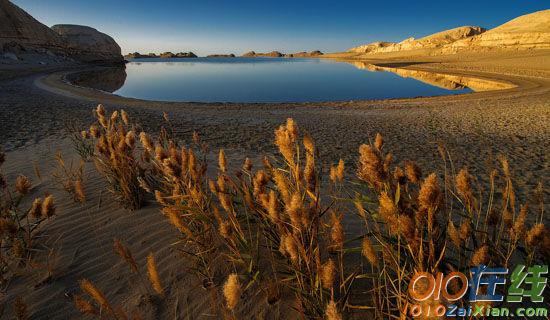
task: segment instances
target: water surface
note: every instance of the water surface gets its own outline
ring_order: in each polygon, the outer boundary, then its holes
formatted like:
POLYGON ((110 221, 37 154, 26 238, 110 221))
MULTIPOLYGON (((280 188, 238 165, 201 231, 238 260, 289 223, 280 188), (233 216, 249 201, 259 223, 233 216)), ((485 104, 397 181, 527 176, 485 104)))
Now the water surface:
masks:
POLYGON ((150 58, 148 59, 136 59, 126 65, 126 79, 123 85, 113 93, 123 96, 150 100, 173 101, 220 102, 292 102, 353 100, 399 98, 423 96, 436 96, 472 92, 467 86, 458 85, 450 88, 434 85, 411 78, 402 77, 396 73, 365 69, 349 63, 322 59, 254 58, 220 58, 166 59, 150 58))

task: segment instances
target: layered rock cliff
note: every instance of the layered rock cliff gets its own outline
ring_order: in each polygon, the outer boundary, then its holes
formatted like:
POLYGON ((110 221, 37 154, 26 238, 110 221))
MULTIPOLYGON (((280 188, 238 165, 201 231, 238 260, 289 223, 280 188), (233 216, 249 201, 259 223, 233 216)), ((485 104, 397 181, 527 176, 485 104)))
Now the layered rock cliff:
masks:
POLYGON ((502 49, 550 49, 550 9, 521 16, 482 34, 457 41, 443 48, 443 52, 454 52, 466 49, 479 50, 502 49))
POLYGON ((425 49, 439 48, 459 40, 480 34, 486 31, 485 29, 475 26, 465 26, 436 33, 419 39, 409 38, 398 43, 386 42, 377 42, 353 48, 349 50, 350 52, 361 53, 379 53, 425 49))
POLYGON ((35 19, 25 11, 8 0, 0 0, 0 57, 31 62, 35 60, 40 62, 47 61, 59 63, 65 61, 78 61, 85 62, 117 64, 124 62, 119 45, 109 36, 90 27, 74 25, 59 25, 49 28, 35 19))
POLYGON ((479 51, 509 49, 550 49, 550 10, 543 10, 537 12, 521 16, 493 29, 487 31, 480 27, 465 26, 441 32, 419 39, 409 38, 399 43, 385 42, 376 42, 349 49, 348 52, 366 54, 397 52, 405 52, 416 50, 428 49, 430 54, 447 54, 465 50, 479 51))
POLYGON ((107 61, 115 63, 122 63, 123 59, 120 46, 115 42, 113 38, 90 27, 77 25, 70 25, 56 25, 52 27, 52 30, 57 33, 65 45, 67 51, 70 56, 81 61, 88 62, 98 62, 107 61))

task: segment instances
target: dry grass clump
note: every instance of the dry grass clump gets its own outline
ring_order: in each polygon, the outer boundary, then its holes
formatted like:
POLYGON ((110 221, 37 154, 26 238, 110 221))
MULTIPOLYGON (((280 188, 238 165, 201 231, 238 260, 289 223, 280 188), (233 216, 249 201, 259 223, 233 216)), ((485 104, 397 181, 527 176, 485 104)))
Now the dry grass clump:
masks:
MULTIPOLYGON (((510 169, 505 158, 501 158, 501 174, 496 170, 491 173, 489 192, 485 193, 465 167, 455 174, 449 173, 422 175, 422 170, 412 161, 405 162, 404 168, 392 164, 393 155, 383 152, 383 144, 378 137, 374 146, 364 145, 360 147, 360 160, 357 175, 367 188, 355 190, 357 199, 367 199, 366 195, 374 195, 378 202, 365 201, 357 206, 357 213, 364 221, 366 235, 362 250, 363 254, 370 263, 375 274, 372 279, 375 312, 378 318, 384 318, 390 315, 404 315, 409 301, 407 289, 411 276, 417 271, 425 271, 429 273, 459 271, 467 274, 470 266, 483 264, 491 266, 510 266, 512 260, 529 264, 542 257, 538 254, 545 239, 549 239, 542 221, 542 215, 529 219, 536 222, 532 227, 527 226, 527 205, 520 206, 516 204, 510 169)), ((445 163, 445 168, 454 166, 445 163)), ((442 161, 448 161, 445 156, 442 161)))
MULTIPOLYGON (((77 310, 84 315, 92 315, 104 320, 105 316, 114 319, 141 319, 139 310, 135 310, 128 306, 116 306, 112 304, 104 293, 88 279, 83 279, 79 282, 81 290, 91 299, 87 299, 82 295, 76 293, 73 297, 73 301, 77 310)), ((129 267, 131 272, 138 275, 144 290, 144 294, 151 298, 156 294, 157 298, 164 296, 164 291, 160 276, 158 272, 157 265, 155 258, 152 252, 147 256, 145 269, 147 276, 143 275, 131 251, 118 239, 114 239, 114 243, 113 247, 114 251, 129 267), (149 279, 149 287, 144 280, 149 279)), ((153 302, 150 298, 148 302, 153 302)))
MULTIPOLYGON (((318 162, 316 145, 308 134, 302 134, 292 118, 275 130, 275 143, 280 153, 272 158, 264 158, 263 165, 256 169, 248 158, 234 174, 223 150, 218 153, 217 171, 207 174, 206 148, 196 133, 193 137, 194 145, 182 147, 164 128, 155 144, 144 131, 140 133, 140 149, 124 129, 128 121, 117 125, 118 113, 107 119, 98 107, 97 145, 101 171, 117 177, 112 184, 125 180, 111 172, 132 172, 130 166, 147 167, 147 176, 136 172, 131 181, 154 195, 164 216, 181 233, 181 239, 175 244, 191 263, 189 269, 208 290, 214 289, 224 299, 212 299, 224 313, 238 317, 244 296, 265 295, 267 304, 284 303, 291 306, 300 318, 339 319, 357 309, 372 311, 377 319, 398 318, 403 316, 410 301, 407 289, 411 278, 416 271, 435 272, 468 271, 471 265, 510 266, 511 261, 540 262, 540 251, 549 249, 550 239, 542 222, 542 216, 531 217, 527 206, 517 204, 510 169, 506 159, 501 159, 501 170, 491 173, 489 190, 486 194, 467 170, 424 173, 412 160, 396 166, 392 153, 385 152, 383 136, 377 135, 373 144, 360 145, 356 178, 345 179, 345 165, 343 161, 331 167, 326 186, 318 162), (341 221, 351 212, 355 213, 365 227, 360 235, 347 235, 341 221), (119 159, 109 150, 125 143, 125 159, 119 159), (351 301, 366 290, 368 295, 360 301, 351 301), (108 170, 103 166, 117 166, 108 170)), ((153 258, 149 257, 147 262, 148 275, 154 291, 160 296, 166 295, 153 258)), ((115 244, 115 250, 134 269, 131 256, 123 246, 115 244)), ((444 156, 445 168, 452 167, 444 156)), ((126 193, 117 190, 119 197, 126 193)))
MULTIPOLYGON (((31 251, 33 247, 37 230, 40 225, 54 215, 56 211, 53 196, 47 195, 43 198, 36 198, 28 208, 22 208, 22 202, 28 195, 32 187, 30 180, 25 176, 20 175, 16 179, 13 185, 8 182, 4 174, 0 170, 0 283, 2 284, 15 274, 19 268, 24 266, 31 261, 31 251)), ((0 149, 0 168, 5 160, 5 155, 0 149)))
POLYGON ((54 182, 58 184, 60 188, 70 194, 75 202, 84 203, 86 200, 86 196, 84 190, 83 184, 84 176, 84 162, 85 161, 81 160, 78 167, 75 167, 71 161, 67 166, 65 161, 61 152, 58 152, 55 157, 57 165, 56 169, 52 175, 54 182))
MULTIPOLYGON (((118 111, 114 111, 110 116, 106 116, 106 111, 102 105, 98 105, 95 111, 95 115, 97 119, 97 123, 90 126, 88 130, 82 132, 83 137, 91 139, 95 144, 95 149, 92 158, 98 170, 105 178, 108 183, 110 192, 121 205, 126 208, 132 210, 138 209, 142 206, 145 193, 144 189, 140 187, 140 182, 145 176, 145 168, 139 153, 136 149, 136 129, 128 123, 128 116, 123 110, 120 115, 118 111)), ((146 148, 145 153, 153 152, 154 151, 146 148)))
POLYGON ((94 152, 95 147, 93 141, 90 140, 90 133, 87 131, 81 131, 76 124, 72 123, 66 125, 65 130, 73 145, 74 149, 83 161, 88 161, 92 159, 94 152))

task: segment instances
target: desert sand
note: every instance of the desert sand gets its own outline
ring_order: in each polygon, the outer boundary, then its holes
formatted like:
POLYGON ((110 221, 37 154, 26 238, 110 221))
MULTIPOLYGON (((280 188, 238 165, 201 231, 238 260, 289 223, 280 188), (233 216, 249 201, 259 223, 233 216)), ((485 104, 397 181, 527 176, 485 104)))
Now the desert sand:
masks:
MULTIPOLYGON (((324 172, 341 158, 346 162, 346 178, 355 174, 359 145, 371 142, 377 132, 385 137, 384 149, 392 152, 398 164, 410 159, 419 163, 426 173, 443 168, 437 146, 446 147, 455 168, 467 167, 482 187, 486 187, 488 175, 501 154, 507 157, 518 188, 517 201, 522 204, 532 197, 532 191, 539 182, 544 185, 545 213, 550 210, 550 52, 548 45, 548 10, 522 17, 489 31, 476 27, 464 27, 397 44, 381 43, 335 54, 323 54, 320 58, 341 59, 362 69, 394 73, 447 88, 470 86, 475 92, 461 95, 381 100, 310 103, 256 104, 235 104, 146 101, 121 97, 96 90, 69 84, 65 79, 72 73, 99 68, 74 62, 77 57, 94 60, 105 55, 120 59, 120 48, 97 30, 74 26, 63 26, 64 39, 6 1, 1 4, 26 23, 15 31, 11 25, 1 26, 26 35, 27 44, 40 47, 39 51, 24 51, 18 56, 11 52, 1 58, 12 62, 0 64, 0 140, 7 155, 2 171, 11 182, 21 173, 32 179, 31 198, 53 193, 58 214, 41 226, 33 258, 41 264, 29 264, 7 283, 7 295, 1 298, 5 317, 12 314, 12 301, 22 296, 31 319, 79 319, 83 316, 75 309, 72 296, 80 292, 78 280, 88 278, 106 294, 112 304, 139 311, 142 319, 213 319, 221 317, 217 299, 225 277, 217 277, 213 287, 207 288, 183 271, 188 265, 173 245, 178 234, 162 215, 153 198, 142 209, 132 212, 119 208, 106 190, 106 184, 90 162, 84 166, 84 190, 87 200, 83 205, 78 204, 56 184, 52 175, 55 170, 55 154, 60 151, 68 162, 77 165, 78 157, 68 136, 67 127, 85 129, 94 121, 92 111, 100 102, 110 111, 123 109, 148 132, 158 132, 166 111, 178 139, 188 142, 195 130, 209 146, 211 163, 215 161, 217 149, 224 148, 231 168, 238 168, 246 156, 251 157, 259 168, 261 156, 274 154, 273 133, 290 116, 316 141, 324 172), (152 295, 139 276, 131 275, 128 266, 111 250, 115 236, 127 244, 142 269, 148 252, 154 252, 168 299, 160 299, 152 295), (105 50, 96 53, 93 47, 73 48, 67 53, 67 46, 92 33, 97 43, 103 43, 105 50)), ((257 301, 262 297, 244 295, 238 312, 251 318, 287 318, 289 307, 284 300, 271 306, 257 301)), ((351 235, 360 232, 355 222, 345 218, 344 227, 351 235)), ((111 84, 115 87, 120 80, 115 73, 111 84)))
MULTIPOLYGON (((50 178, 54 165, 54 153, 59 150, 69 159, 77 159, 63 126, 70 123, 84 128, 93 121, 91 110, 100 102, 110 110, 122 109, 151 132, 157 131, 163 111, 167 112, 179 137, 188 141, 193 131, 199 132, 213 152, 222 147, 226 149, 230 163, 237 167, 246 155, 256 159, 274 151, 272 139, 274 129, 290 116, 314 138, 323 158, 333 162, 342 156, 348 166, 348 175, 353 174, 358 145, 370 141, 378 131, 385 137, 387 150, 392 150, 397 160, 415 159, 428 171, 441 165, 437 149, 438 142, 446 146, 457 168, 466 166, 476 175, 485 176, 498 154, 507 155, 520 187, 530 191, 540 181, 550 186, 550 51, 539 50, 459 54, 451 56, 399 57, 359 59, 365 64, 414 72, 438 72, 454 77, 467 76, 513 84, 511 88, 478 92, 455 96, 371 101, 289 104, 218 104, 154 102, 123 98, 85 88, 75 87, 61 81, 64 75, 75 70, 44 70, 0 82, 0 96, 1 124, 0 137, 8 153, 4 170, 12 181, 19 172, 27 175, 33 179, 32 196, 52 192, 56 196, 58 215, 46 224, 40 232, 42 240, 36 256, 44 258, 53 249, 53 277, 46 279, 44 269, 26 270, 31 276, 13 279, 6 301, 10 302, 17 296, 24 296, 33 319, 81 318, 70 298, 78 289, 78 279, 88 278, 105 291, 112 303, 139 309, 146 318, 171 318, 176 313, 195 319, 216 318, 209 299, 210 293, 181 272, 181 256, 169 247, 177 235, 152 202, 142 209, 132 213, 119 208, 110 200, 103 181, 95 172, 91 163, 86 166, 85 189, 88 199, 84 206, 73 203, 70 197, 57 189, 50 178), (141 284, 127 272, 127 267, 112 251, 112 237, 117 237, 128 243, 138 261, 143 264, 149 251, 155 251, 161 275, 175 300, 159 302, 151 300, 141 284), (33 165, 38 165, 42 179, 35 176, 33 165)), ((277 319, 278 311, 258 307, 250 296, 242 310, 261 318, 265 312, 277 319)), ((524 193, 517 196, 521 202, 530 196, 524 193)))

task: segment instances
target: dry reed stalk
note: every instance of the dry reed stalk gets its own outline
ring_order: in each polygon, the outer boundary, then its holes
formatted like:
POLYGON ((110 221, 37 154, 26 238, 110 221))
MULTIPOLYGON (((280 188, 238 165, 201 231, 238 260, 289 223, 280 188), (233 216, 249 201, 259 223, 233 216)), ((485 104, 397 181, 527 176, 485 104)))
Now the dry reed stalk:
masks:
POLYGON ((151 252, 147 257, 147 270, 148 276, 152 286, 156 293, 162 296, 164 293, 163 287, 161 283, 153 253, 151 252))

